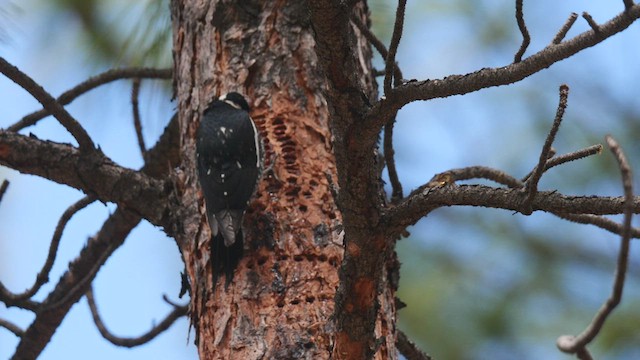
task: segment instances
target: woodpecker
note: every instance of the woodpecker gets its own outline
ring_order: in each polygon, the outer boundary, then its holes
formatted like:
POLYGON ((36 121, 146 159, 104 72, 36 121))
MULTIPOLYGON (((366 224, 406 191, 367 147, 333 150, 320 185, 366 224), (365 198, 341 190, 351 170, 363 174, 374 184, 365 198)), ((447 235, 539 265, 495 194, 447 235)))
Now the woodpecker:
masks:
POLYGON ((231 92, 211 102, 204 112, 197 132, 196 153, 198 174, 205 201, 207 218, 212 233, 211 246, 211 259, 213 271, 213 286, 215 286, 222 270, 226 275, 225 287, 232 280, 234 271, 243 253, 242 219, 250 199, 254 193, 262 170, 263 157, 260 136, 255 124, 249 114, 250 108, 244 97, 239 93, 231 92))

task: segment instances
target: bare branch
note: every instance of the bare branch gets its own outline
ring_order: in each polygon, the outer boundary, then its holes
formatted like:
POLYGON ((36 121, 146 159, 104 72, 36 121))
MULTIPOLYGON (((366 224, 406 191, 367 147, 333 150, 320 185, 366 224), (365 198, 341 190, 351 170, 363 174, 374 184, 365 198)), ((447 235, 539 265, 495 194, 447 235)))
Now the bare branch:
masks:
POLYGON ((82 151, 92 152, 96 150, 92 140, 81 125, 68 113, 64 107, 60 104, 38 84, 32 79, 17 68, 9 63, 2 57, 0 57, 0 71, 8 78, 17 84, 28 92, 37 100, 58 120, 77 141, 82 151))
POLYGON ((634 1, 632 0, 623 0, 623 2, 625 6, 625 10, 629 10, 630 8, 634 6, 634 1))
MULTIPOLYGON (((593 145, 583 149, 573 152, 550 158, 545 164, 543 173, 554 167, 562 164, 594 155, 602 153, 602 145, 598 144, 597 145, 593 145)), ((529 172, 522 180, 524 183, 531 176, 533 172, 529 172)))
POLYGON ((431 360, 432 358, 428 355, 421 351, 406 335, 402 330, 397 330, 397 336, 396 345, 400 353, 408 360, 431 360))
POLYGON ((18 337, 22 337, 24 333, 25 332, 16 325, 6 320, 2 319, 0 319, 0 327, 2 327, 8 330, 18 337))
POLYGON ((521 62, 523 56, 530 43, 530 36, 525 23, 523 11, 523 0, 516 0, 516 18, 518 26, 523 38, 521 45, 514 57, 514 63, 517 63, 521 62))
POLYGON ((7 190, 9 185, 10 184, 8 180, 4 179, 6 180, 3 180, 2 185, 0 185, 0 202, 1 202, 3 197, 7 190))
MULTIPOLYGON (((371 31, 361 20, 355 13, 352 13, 350 18, 363 35, 374 47, 379 53, 384 60, 388 57, 388 51, 386 47, 381 40, 376 37, 371 31)), ((394 61, 394 72, 393 76, 396 82, 400 82, 403 77, 400 69, 398 65, 394 61)), ((384 70, 381 70, 377 73, 373 76, 382 76, 386 74, 384 70)))
POLYGON ((124 241, 132 229, 140 223, 141 217, 119 207, 106 221, 97 235, 89 240, 76 259, 70 263, 68 269, 52 291, 42 303, 42 309, 49 309, 49 311, 37 311, 35 319, 25 331, 23 336, 16 349, 13 358, 18 359, 36 359, 55 332, 57 328, 73 305, 78 301, 86 291, 86 286, 80 291, 75 290, 79 284, 88 285, 92 279, 87 280, 87 274, 95 274, 96 268, 100 268, 109 257, 124 241), (62 303, 60 299, 66 299, 62 303))
POLYGON ((632 216, 634 212, 634 203, 632 173, 631 169, 624 153, 620 146, 610 135, 604 139, 618 162, 622 178, 622 182, 624 191, 624 199, 623 210, 624 216, 620 250, 619 251, 614 283, 611 295, 598 311, 592 321, 582 333, 576 337, 569 335, 564 335, 558 338, 557 345, 560 350, 566 353, 582 353, 589 356, 586 349, 586 345, 593 341, 601 330, 605 322, 616 307, 620 303, 623 291, 628 264, 628 260, 632 228, 631 227, 632 216))
MULTIPOLYGON (((573 214, 553 213, 557 216, 563 219, 573 222, 583 224, 589 224, 594 225, 615 234, 619 235, 623 234, 624 226, 614 221, 602 216, 593 215, 589 214, 573 214)), ((640 238, 640 229, 636 228, 631 228, 631 236, 634 238, 640 238)))
POLYGON ((491 180, 500 184, 506 185, 510 188, 520 188, 524 186, 522 182, 515 178, 500 170, 495 169, 483 166, 473 166, 469 167, 449 170, 434 176, 426 186, 429 187, 439 187, 447 185, 451 185, 458 181, 481 178, 491 180))
MULTIPOLYGON (((385 95, 390 93, 394 69, 396 65, 395 58, 399 44, 402 35, 406 4, 406 0, 399 0, 397 9, 394 28, 388 53, 385 61, 386 65, 385 69, 384 90, 385 95)), ((395 80, 399 82, 400 78, 395 80)))
POLYGON ((0 131, 0 164, 10 167, 24 173, 37 175, 59 183, 70 186, 96 196, 100 201, 111 202, 126 206, 130 210, 135 211, 155 225, 162 226, 167 197, 164 182, 150 177, 140 172, 124 168, 116 164, 98 151, 91 154, 83 154, 75 148, 69 145, 40 140, 12 132, 0 131))
MULTIPOLYGON (((524 200, 521 189, 496 188, 482 185, 461 185, 445 184, 441 186, 421 186, 406 197, 396 206, 386 211, 383 221, 392 233, 403 231, 405 227, 413 224, 432 211, 440 207, 457 206, 469 206, 497 208, 518 212, 522 211, 524 200)), ((554 191, 543 191, 536 194, 531 203, 531 210, 536 211, 542 211, 554 213, 588 214, 601 215, 619 214, 623 212, 624 197, 576 196, 567 196, 554 191)), ((640 213, 640 197, 633 197, 633 213, 640 213)))
POLYGON ((84 197, 68 208, 62 215, 57 225, 50 245, 49 252, 44 265, 41 270, 37 275, 34 284, 24 292, 20 294, 13 294, 7 290, 0 281, 0 300, 8 307, 21 302, 26 299, 31 298, 43 285, 49 281, 49 273, 54 263, 61 237, 66 225, 73 215, 96 200, 92 197, 84 197))
POLYGON ((365 127, 371 127, 371 131, 377 134, 398 109, 411 102, 418 100, 427 100, 455 95, 462 95, 490 87, 510 84, 521 80, 585 49, 593 46, 626 29, 640 17, 640 4, 634 6, 600 26, 600 33, 586 31, 567 41, 549 46, 518 63, 498 68, 485 68, 472 73, 461 75, 450 75, 443 79, 417 81, 406 83, 396 87, 382 100, 374 104, 368 111, 365 127))
MULTIPOLYGON (((13 357, 20 359, 37 357, 49 341, 73 304, 79 300, 86 290, 85 286, 91 282, 93 274, 97 272, 103 263, 124 241, 126 237, 141 220, 139 216, 130 212, 119 206, 113 214, 106 221, 96 236, 90 239, 79 255, 69 266, 68 270, 42 304, 25 301, 26 305, 21 303, 21 307, 37 312, 36 317, 23 336, 13 357), (53 311, 37 311, 43 308, 51 308, 53 311), (55 308, 51 307, 54 303, 55 308)), ((148 151, 148 159, 141 171, 155 178, 163 178, 176 166, 179 160, 178 127, 177 116, 174 116, 156 145, 148 151)))
POLYGON ((90 287, 86 294, 86 296, 94 322, 102 336, 114 345, 130 348, 144 344, 154 339, 158 335, 167 329, 178 319, 187 314, 188 306, 174 306, 173 311, 166 316, 160 323, 152 327, 150 331, 138 337, 132 338, 124 338, 113 335, 106 327, 101 319, 95 302, 92 288, 90 287))
POLYGON ((593 358, 589 351, 585 348, 582 348, 576 352, 576 354, 579 360, 593 360, 593 358))
POLYGON ((146 156, 146 147, 144 139, 142 133, 142 127, 140 117, 139 106, 138 102, 140 87, 140 82, 141 82, 139 78, 134 78, 132 86, 132 92, 131 99, 134 125, 137 137, 140 150, 144 159, 146 156))
POLYGON ((384 155, 392 190, 391 202, 395 203, 401 200, 403 196, 402 184, 399 179, 395 165, 395 152, 393 146, 393 130, 395 121, 391 121, 385 126, 384 139, 384 155))
POLYGON ((578 14, 576 13, 572 13, 567 20, 560 30, 558 32, 552 41, 552 44, 558 44, 562 42, 562 41, 577 19, 578 18, 578 14))
POLYGON ((599 34, 601 30, 600 27, 590 14, 586 12, 584 12, 583 11, 582 16, 587 22, 592 29, 596 34, 599 34))
MULTIPOLYGON (((567 85, 564 84, 560 86, 560 99, 555 118, 551 129, 546 139, 541 152, 538 163, 533 172, 532 176, 528 180, 526 184, 526 190, 528 194, 525 203, 525 207, 528 208, 530 203, 538 189, 538 183, 545 169, 545 165, 549 159, 549 155, 553 142, 561 124, 567 104, 568 95, 569 89, 567 85)), ((525 214, 530 213, 528 210, 525 214)))
MULTIPOLYGON (((68 90, 62 94, 56 99, 60 105, 64 105, 68 104, 81 95, 93 89, 113 81, 121 79, 134 78, 170 79, 172 75, 172 69, 136 68, 123 68, 121 69, 112 69, 92 77, 68 90)), ((37 122, 50 114, 45 108, 25 116, 16 123, 5 130, 16 132, 29 126, 36 124, 37 122)))
POLYGON ((42 305, 38 312, 43 312, 53 310, 58 308, 62 308, 67 304, 71 303, 72 304, 76 302, 85 293, 98 272, 113 252, 108 250, 101 253, 97 259, 82 275, 60 298, 54 300, 48 301, 42 305))

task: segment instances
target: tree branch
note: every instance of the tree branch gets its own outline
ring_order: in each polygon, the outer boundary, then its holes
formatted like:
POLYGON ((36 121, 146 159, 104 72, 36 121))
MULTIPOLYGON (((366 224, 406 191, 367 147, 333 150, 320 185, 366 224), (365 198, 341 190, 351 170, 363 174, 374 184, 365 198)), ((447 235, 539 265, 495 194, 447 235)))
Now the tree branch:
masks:
POLYGON ((47 295, 30 326, 26 329, 17 347, 12 359, 36 359, 47 344, 70 309, 82 296, 86 291, 95 274, 109 257, 124 241, 129 233, 141 221, 140 217, 119 207, 113 214, 109 217, 98 234, 90 239, 77 258, 70 263, 68 269, 56 285, 53 291, 47 295))
POLYGON ((383 139, 384 155, 392 190, 391 202, 396 203, 403 198, 403 192, 402 185, 399 178, 395 164, 395 152, 393 146, 393 130, 395 122, 395 119, 385 125, 384 137, 383 139))
POLYGON ((569 335, 565 335, 558 338, 557 343, 557 347, 562 351, 566 353, 579 353, 581 357, 589 356, 586 346, 597 336, 607 319, 620 302, 622 297, 627 269, 631 235, 631 223, 634 210, 633 182, 631 169, 624 153, 620 146, 611 136, 607 136, 606 139, 607 144, 618 162, 621 174, 624 193, 624 201, 623 208, 624 216, 620 247, 612 292, 607 300, 600 308, 592 321, 582 333, 576 337, 569 335))
POLYGON ((144 138, 142 134, 142 128, 140 116, 138 98, 139 98, 140 84, 141 82, 139 78, 133 78, 132 90, 131 99, 133 118, 135 131, 137 136, 138 143, 142 157, 145 158, 147 152, 145 143, 144 138))
MULTIPOLYGON (((61 94, 56 100, 61 105, 67 105, 81 95, 93 89, 113 81, 121 79, 134 78, 165 79, 172 79, 172 69, 136 68, 124 68, 122 69, 111 69, 102 73, 92 77, 61 94)), ((43 109, 25 116, 19 121, 5 130, 16 132, 29 126, 35 125, 38 121, 51 114, 47 109, 43 109)))
MULTIPOLYGON (((350 18, 363 35, 374 47, 378 51, 382 58, 386 60, 388 56, 388 51, 386 47, 379 38, 375 36, 367 26, 353 13, 352 13, 350 18)), ((393 76, 396 81, 400 82, 403 78, 401 71, 398 65, 394 60, 393 76)), ((381 75, 385 75, 385 71, 381 71, 381 75)))
POLYGON ((430 356, 421 351, 406 335, 403 331, 399 330, 397 332, 397 339, 396 344, 399 352, 408 360, 433 360, 430 356))
POLYGON ((115 336, 108 330, 100 317, 95 301, 92 288, 90 287, 86 294, 87 301, 95 324, 102 336, 114 345, 130 348, 144 344, 152 340, 158 335, 166 330, 178 319, 186 315, 188 310, 188 306, 176 306, 170 303, 174 307, 173 311, 166 316, 159 324, 155 325, 146 333, 140 336, 133 338, 126 338, 115 336))
POLYGON ((51 241, 48 255, 44 264, 41 270, 37 275, 34 284, 27 290, 20 294, 14 294, 7 290, 5 286, 0 281, 0 300, 8 307, 19 304, 25 300, 32 297, 43 285, 49 281, 49 274, 54 263, 62 234, 66 225, 73 215, 96 200, 92 197, 84 197, 68 208, 60 218, 51 241))
MULTIPOLYGON (((67 271, 56 285, 54 289, 40 305, 28 300, 29 309, 36 312, 36 318, 25 332, 12 359, 35 359, 42 351, 53 335, 73 304, 77 302, 86 291, 94 276, 109 257, 124 241, 126 237, 141 220, 140 216, 131 213, 120 206, 105 222, 96 236, 90 239, 77 258, 71 262, 67 271), (41 311, 48 308, 50 311, 41 311)), ((157 144, 148 151, 148 159, 141 171, 155 178, 164 178, 179 162, 179 141, 177 116, 174 115, 157 144)), ((0 145, 0 155, 4 152, 0 145)))
POLYGON ((634 4, 634 1, 632 0, 623 0, 623 2, 625 6, 625 10, 629 10, 634 4))
MULTIPOLYGON (((560 99, 555 118, 551 129, 546 139, 541 152, 537 166, 534 168, 532 176, 527 180, 526 185, 527 198, 525 202, 525 209, 527 208, 538 189, 538 184, 545 169, 545 165, 550 158, 549 154, 551 150, 552 145, 561 123, 567 106, 568 93, 569 89, 568 86, 564 84, 560 86, 560 99)), ((527 214, 528 210, 524 212, 527 214)))
MULTIPOLYGON (((382 221, 395 233, 402 231, 405 227, 413 224, 432 211, 440 207, 457 206, 470 206, 496 208, 521 212, 525 199, 521 189, 516 188, 512 189, 498 188, 480 185, 458 185, 453 184, 436 187, 424 186, 416 190, 395 207, 387 209, 382 221)), ((604 215, 619 214, 623 212, 624 197, 576 196, 570 196, 561 194, 555 191, 543 191, 536 194, 532 200, 531 207, 533 211, 543 211, 553 213, 585 214, 604 215)), ((633 213, 640 213, 640 197, 633 197, 633 213)))
POLYGON ((32 79, 17 68, 9 63, 2 57, 0 57, 0 71, 8 78, 17 84, 28 92, 37 100, 66 128, 77 141, 81 151, 92 152, 96 150, 92 140, 81 125, 68 113, 64 107, 60 104, 39 85, 32 79))
POLYGON ((583 11, 582 16, 587 22, 592 29, 596 34, 599 34, 601 30, 600 27, 590 14, 588 12, 584 12, 583 11))
MULTIPOLYGON (((544 172, 552 168, 563 164, 569 162, 577 160, 590 156, 602 153, 602 145, 596 144, 580 150, 573 152, 550 158, 546 162, 544 166, 544 172)), ((521 181, 526 182, 533 172, 529 172, 521 181)))
POLYGON ((0 130, 0 164, 7 166, 24 173, 40 176, 59 183, 64 184, 83 191, 88 194, 94 195, 100 200, 106 202, 114 202, 136 212, 155 225, 163 227, 167 206, 167 193, 164 182, 151 178, 140 172, 124 168, 118 165, 98 151, 85 155, 72 146, 48 141, 42 141, 35 138, 0 130))
POLYGON ((9 185, 10 184, 8 180, 4 179, 6 180, 3 180, 2 185, 0 185, 0 202, 1 202, 3 197, 7 190, 9 185))
POLYGON ((418 100, 426 100, 470 93, 486 88, 514 83, 544 69, 585 49, 593 46, 626 29, 640 17, 640 5, 633 5, 632 7, 600 26, 598 34, 594 31, 586 31, 567 41, 557 44, 550 45, 542 50, 518 63, 498 68, 486 68, 463 75, 452 75, 442 79, 410 82, 394 88, 385 98, 372 106, 367 115, 367 124, 362 126, 373 127, 372 131, 377 133, 394 113, 408 103, 418 100))
MULTIPOLYGON (((619 224, 614 221, 602 216, 595 215, 589 214, 576 214, 554 213, 554 215, 566 220, 577 223, 582 224, 588 224, 596 226, 615 234, 622 235, 624 229, 623 225, 619 224)), ((634 238, 640 238, 640 229, 636 228, 631 228, 631 236, 634 238)))
POLYGON ((525 185, 521 181, 500 170, 495 169, 483 166, 473 166, 465 168, 454 169, 443 172, 436 175, 427 183, 426 187, 440 187, 446 185, 451 185, 458 181, 473 179, 487 179, 507 186, 510 188, 521 188, 525 185))
POLYGON ((558 32, 552 41, 552 44, 560 44, 577 19, 578 15, 577 13, 572 13, 567 20, 560 30, 558 32))
MULTIPOLYGON (((405 14, 406 0, 399 0, 396 12, 395 23, 388 54, 385 58, 385 76, 383 85, 385 94, 388 94, 391 90, 392 79, 396 65, 395 58, 402 34, 405 14)), ((399 83, 400 79, 396 79, 396 83, 399 83)))
POLYGON ((523 0, 516 0, 516 18, 518 26, 523 38, 521 45, 514 57, 514 63, 518 63, 522 60, 522 56, 523 56, 530 43, 530 36, 524 19, 523 8, 523 0))
POLYGON ((6 320, 2 319, 0 319, 0 327, 2 327, 8 330, 18 337, 22 337, 24 333, 25 332, 16 325, 6 320))

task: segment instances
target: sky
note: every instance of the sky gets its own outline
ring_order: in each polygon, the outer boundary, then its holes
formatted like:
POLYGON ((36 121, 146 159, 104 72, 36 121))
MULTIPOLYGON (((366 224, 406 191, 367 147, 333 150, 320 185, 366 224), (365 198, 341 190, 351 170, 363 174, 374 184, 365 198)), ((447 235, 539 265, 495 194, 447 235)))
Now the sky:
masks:
MULTIPOLYGON (((567 82, 571 87, 568 112, 556 144, 562 153, 600 141, 607 132, 624 137, 625 123, 618 121, 599 98, 612 97, 622 104, 632 104, 640 93, 639 47, 635 46, 640 35, 637 24, 628 31, 515 85, 490 89, 465 96, 411 104, 400 112, 395 130, 398 169, 406 193, 429 180, 433 174, 453 168, 481 164, 524 174, 536 163, 545 130, 551 123, 556 110, 558 86, 567 82), (596 87, 590 78, 600 79, 596 87)), ((405 79, 432 79, 510 63, 521 41, 513 20, 504 29, 494 17, 512 13, 513 1, 484 0, 487 11, 468 16, 469 2, 409 1, 405 33, 397 54, 405 79), (481 23, 494 21, 497 25, 481 45, 472 35, 481 23), (505 42, 491 42, 492 37, 504 33, 505 42)), ((145 221, 132 232, 123 246, 110 258, 93 283, 96 300, 107 327, 117 336, 139 336, 172 310, 162 299, 163 293, 176 302, 185 303, 187 299, 177 299, 183 266, 174 241, 145 221)), ((82 25, 66 14, 52 11, 45 0, 20 1, 20 9, 7 5, 9 0, 0 0, 0 10, 10 8, 10 13, 0 12, 0 55, 32 77, 54 96, 108 68, 94 63, 82 45, 82 25)), ((0 167, 0 179, 7 178, 12 182, 0 205, 0 280, 10 289, 19 293, 32 284, 44 261, 56 223, 64 210, 84 195, 78 191, 0 167)), ((115 347, 100 336, 92 320, 84 297, 70 312, 40 359, 196 359, 197 355, 191 339, 187 340, 188 324, 185 317, 149 344, 128 350, 115 347)), ((87 93, 67 107, 108 156, 121 165, 136 169, 142 165, 133 127, 129 102, 130 82, 120 81, 87 93)), ((525 11, 533 41, 525 57, 547 45, 571 12, 589 11, 601 22, 620 11, 622 2, 569 0, 525 2, 525 11)), ((450 253, 463 262, 476 258, 478 253, 489 254, 484 241, 476 239, 475 228, 448 230, 456 225, 446 210, 418 223, 410 230, 414 236, 400 246, 420 246, 450 253), (452 238, 469 239, 462 244, 448 240, 452 238)), ((54 283, 70 262, 115 208, 112 204, 95 203, 73 217, 64 232, 58 256, 50 275, 54 283)), ((156 142, 175 107, 157 81, 145 81, 142 88, 141 107, 145 138, 148 146, 156 142)), ((4 77, 0 77, 0 127, 8 126, 39 107, 36 101, 4 77)), ((596 192, 617 195, 621 192, 618 175, 612 172, 608 184, 592 184, 585 180, 566 186, 565 175, 543 179, 542 185, 576 193, 596 192)), ((511 280, 500 274, 517 272, 520 256, 501 256, 492 252, 492 262, 478 264, 483 279, 499 287, 511 280)), ((22 131, 48 140, 74 143, 72 139, 53 118, 47 118, 34 127, 22 131)), ((606 241, 589 241, 595 249, 612 256, 617 251, 615 237, 585 226, 584 237, 610 238, 606 241)), ((0 317, 9 319, 25 329, 34 317, 29 313, 0 305, 0 317)), ((16 337, 0 328, 0 360, 10 357, 17 343, 16 337)), ((565 359, 551 342, 545 346, 534 345, 524 348, 548 359, 565 359)), ((549 217, 516 218, 516 226, 533 234, 541 223, 549 224, 549 217)), ((594 301, 600 301, 610 286, 610 280, 593 285, 594 301)), ((568 36, 588 29, 580 18, 568 36)), ((51 283, 42 288, 35 299, 41 299, 53 288, 51 283)), ((574 289, 580 297, 593 297, 592 292, 574 289)), ((629 157, 633 165, 640 166, 640 158, 629 157)), ((393 12, 394 2, 381 6, 393 12)), ((575 165, 576 174, 588 172, 575 165)), ((495 216, 512 216, 498 211, 495 216)))

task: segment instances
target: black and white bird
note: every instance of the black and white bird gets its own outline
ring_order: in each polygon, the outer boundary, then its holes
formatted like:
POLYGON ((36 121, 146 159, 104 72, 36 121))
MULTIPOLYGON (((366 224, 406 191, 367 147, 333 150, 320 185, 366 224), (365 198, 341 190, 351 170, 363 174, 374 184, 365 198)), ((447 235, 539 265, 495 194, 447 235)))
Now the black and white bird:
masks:
POLYGON ((211 102, 204 112, 197 133, 196 152, 199 181, 204 195, 207 216, 212 235, 211 246, 214 288, 221 271, 226 273, 226 287, 233 278, 233 273, 243 253, 242 219, 250 199, 254 193, 262 170, 262 149, 259 132, 249 114, 249 106, 242 94, 231 92, 211 102))

